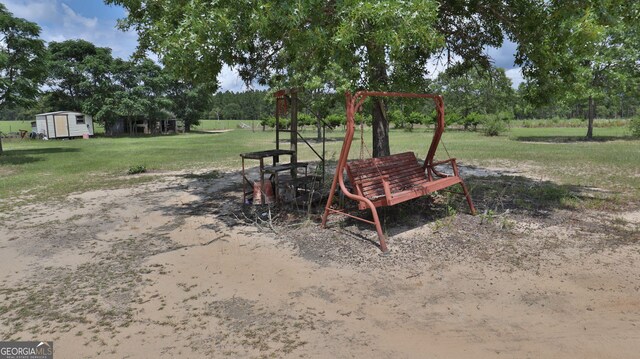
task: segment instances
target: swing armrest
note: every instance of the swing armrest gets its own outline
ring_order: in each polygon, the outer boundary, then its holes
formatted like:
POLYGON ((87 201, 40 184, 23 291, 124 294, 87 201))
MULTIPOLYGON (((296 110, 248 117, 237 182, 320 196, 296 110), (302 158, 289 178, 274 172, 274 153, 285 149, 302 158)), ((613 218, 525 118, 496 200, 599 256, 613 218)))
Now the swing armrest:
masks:
POLYGON ((459 177, 459 173, 457 165, 456 158, 449 158, 449 159, 433 162, 427 165, 426 167, 432 172, 436 175, 440 177, 447 177, 450 175, 446 175, 435 169, 435 166, 441 165, 443 164, 450 163, 452 167, 454 176, 459 177))
MULTIPOLYGON (((384 197, 388 200, 391 200, 393 197, 391 191, 391 182, 388 175, 379 175, 381 176, 371 177, 369 181, 375 181, 382 184, 382 188, 384 193, 384 197)), ((362 183, 356 183, 355 187, 357 195, 366 197, 367 196, 364 192, 363 185, 362 183)))
POLYGON ((429 166, 435 166, 443 164, 450 162, 453 164, 456 162, 456 158, 448 158, 450 159, 438 161, 430 163, 429 166))
POLYGON ((392 198, 389 177, 388 175, 384 175, 380 176, 382 182, 383 188, 385 195, 386 198, 389 202, 392 198))

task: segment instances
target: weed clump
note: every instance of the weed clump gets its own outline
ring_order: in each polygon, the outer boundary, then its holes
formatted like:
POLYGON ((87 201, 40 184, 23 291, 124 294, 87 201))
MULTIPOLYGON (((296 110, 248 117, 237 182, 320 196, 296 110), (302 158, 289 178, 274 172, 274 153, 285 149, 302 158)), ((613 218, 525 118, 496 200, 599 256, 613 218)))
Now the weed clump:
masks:
POLYGON ((143 165, 136 165, 130 167, 127 173, 130 175, 138 174, 147 172, 146 171, 146 167, 143 165))

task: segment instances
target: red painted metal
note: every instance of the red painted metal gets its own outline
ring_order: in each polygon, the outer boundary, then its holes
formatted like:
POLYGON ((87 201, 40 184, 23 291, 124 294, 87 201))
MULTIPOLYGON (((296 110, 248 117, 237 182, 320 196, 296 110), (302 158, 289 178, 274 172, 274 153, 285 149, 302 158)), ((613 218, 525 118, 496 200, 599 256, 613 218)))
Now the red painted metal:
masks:
POLYGON ((276 116, 283 115, 285 115, 288 111, 287 100, 285 96, 287 95, 287 90, 280 90, 274 93, 274 97, 276 98, 276 116))
POLYGON ((457 184, 461 185, 472 215, 476 211, 469 193, 462 179, 459 174, 455 158, 434 162, 434 157, 445 127, 444 116, 444 101, 440 95, 410 93, 361 91, 354 94, 346 93, 346 133, 322 221, 322 227, 326 226, 327 220, 330 213, 342 214, 375 225, 380 244, 380 249, 384 252, 388 251, 386 241, 377 212, 376 207, 389 206, 428 194, 457 184), (406 153, 379 158, 348 162, 348 158, 355 131, 355 114, 360 110, 368 97, 387 97, 432 99, 436 105, 437 118, 435 131, 422 168, 416 171, 417 161, 413 161, 406 153), (360 209, 370 209, 373 221, 344 213, 331 207, 338 186, 347 198, 357 201, 360 209), (453 175, 447 175, 439 171, 435 167, 449 162, 453 169, 453 175), (354 187, 355 193, 348 190, 344 182, 344 175, 345 169, 354 187), (371 176, 371 167, 376 168, 377 176, 371 176), (421 170, 421 176, 416 175, 421 170))

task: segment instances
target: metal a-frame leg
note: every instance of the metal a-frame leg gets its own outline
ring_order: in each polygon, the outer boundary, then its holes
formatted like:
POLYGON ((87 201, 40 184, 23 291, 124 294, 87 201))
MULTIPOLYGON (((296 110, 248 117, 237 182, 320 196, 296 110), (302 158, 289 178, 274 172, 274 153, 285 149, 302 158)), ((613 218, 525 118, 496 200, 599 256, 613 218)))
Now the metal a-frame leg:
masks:
POLYGON ((468 204, 470 209, 471 214, 474 215, 476 214, 476 210, 469 192, 464 182, 462 181, 461 180, 460 184, 462 188, 468 204))
POLYGON ((377 211, 376 207, 372 205, 370 205, 370 209, 373 217, 373 221, 377 232, 380 244, 380 248, 383 253, 387 253, 389 252, 388 248, 386 244, 386 237, 383 232, 380 221, 377 211))

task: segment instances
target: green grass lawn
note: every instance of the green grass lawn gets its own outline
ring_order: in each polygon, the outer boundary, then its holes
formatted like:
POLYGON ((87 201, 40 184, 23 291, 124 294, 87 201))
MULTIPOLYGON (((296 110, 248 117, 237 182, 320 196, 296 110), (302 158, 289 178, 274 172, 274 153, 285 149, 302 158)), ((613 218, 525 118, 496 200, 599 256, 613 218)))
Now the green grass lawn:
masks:
POLYGON ((24 130, 31 131, 31 121, 0 121, 0 132, 7 133, 13 132, 17 132, 20 130, 24 130))
MULTIPOLYGON (((17 203, 19 198, 23 200, 40 200, 59 197, 73 192, 101 188, 111 188, 151 180, 148 176, 138 177, 125 175, 130 167, 143 165, 150 171, 210 168, 240 170, 240 153, 275 148, 275 131, 235 130, 224 133, 198 133, 151 137, 93 138, 89 140, 3 140, 5 152, 0 158, 0 204, 17 203)), ((450 154, 464 164, 493 167, 524 166, 545 178, 552 178, 563 184, 603 188, 637 199, 640 192, 640 140, 628 138, 626 128, 612 127, 595 129, 596 141, 589 142, 583 141, 586 130, 582 128, 514 128, 506 136, 486 137, 477 132, 468 132, 452 130, 445 132, 443 140, 450 154)), ((412 131, 391 130, 392 153, 410 150, 424 158, 433 133, 423 128, 412 131)), ((343 131, 338 129, 327 133, 327 159, 337 159, 342 143, 343 131)), ((316 160, 310 149, 301 148, 299 156, 301 160, 316 160)), ((353 145, 350 158, 359 158, 360 141, 358 136, 353 145)), ((365 157, 371 150, 371 131, 365 131, 365 157)), ((437 158, 446 158, 444 147, 440 146, 437 158)), ((312 139, 316 132, 309 129, 302 135, 312 139)))
POLYGON ((246 121, 232 120, 200 120, 200 124, 198 126, 194 126, 192 129, 196 131, 201 130, 213 130, 236 129, 240 128, 243 126, 254 126, 256 130, 261 130, 260 121, 244 120, 246 121))

